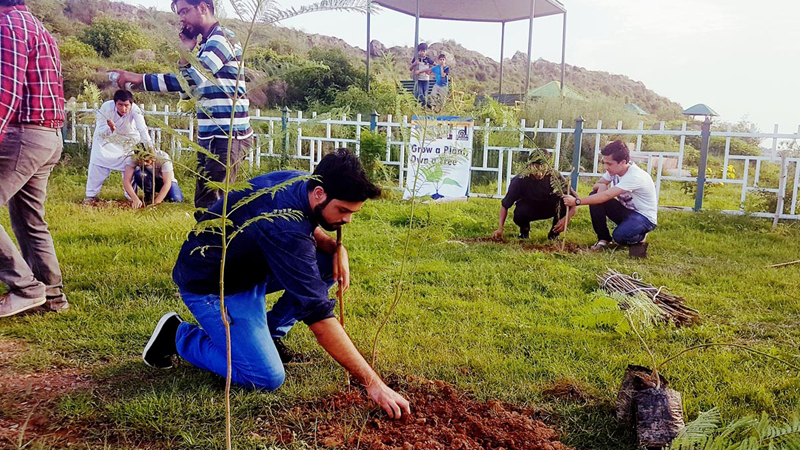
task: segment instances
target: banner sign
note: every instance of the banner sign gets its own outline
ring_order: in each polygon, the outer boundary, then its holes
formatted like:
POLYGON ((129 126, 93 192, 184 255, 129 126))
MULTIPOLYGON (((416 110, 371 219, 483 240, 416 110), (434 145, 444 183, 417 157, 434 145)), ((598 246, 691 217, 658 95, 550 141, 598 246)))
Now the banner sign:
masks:
POLYGON ((465 198, 469 190, 473 140, 473 124, 472 119, 450 116, 428 117, 414 117, 411 122, 412 126, 408 155, 404 198, 429 196, 434 200, 445 198, 465 198))

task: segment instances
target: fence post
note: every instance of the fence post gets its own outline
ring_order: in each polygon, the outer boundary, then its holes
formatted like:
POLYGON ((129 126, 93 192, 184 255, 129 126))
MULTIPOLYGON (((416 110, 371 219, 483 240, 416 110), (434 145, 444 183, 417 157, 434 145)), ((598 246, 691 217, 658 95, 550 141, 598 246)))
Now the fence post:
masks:
POLYGON ((708 153, 710 138, 710 133, 711 121, 710 116, 706 116, 706 118, 702 125, 701 132, 701 149, 700 156, 697 179, 697 185, 694 212, 696 212, 702 209, 703 198, 704 194, 705 174, 707 165, 708 153))
POLYGON ((785 153, 781 155, 781 164, 779 184, 777 200, 777 204, 772 226, 773 229, 777 227, 780 217, 783 213, 785 199, 788 171, 787 154, 785 153))
POLYGON ((578 183, 581 150, 584 119, 581 115, 575 122, 574 140, 573 163, 573 167, 571 177, 571 187, 577 191, 578 183))
POLYGON ((375 131, 377 127, 377 123, 379 116, 376 110, 373 110, 373 111, 370 116, 370 124, 369 128, 371 132, 375 131))
POLYGON ((284 155, 288 154, 289 142, 289 135, 287 131, 289 116, 288 118, 289 110, 285 105, 282 111, 281 122, 282 132, 284 136, 283 141, 283 151, 284 155))

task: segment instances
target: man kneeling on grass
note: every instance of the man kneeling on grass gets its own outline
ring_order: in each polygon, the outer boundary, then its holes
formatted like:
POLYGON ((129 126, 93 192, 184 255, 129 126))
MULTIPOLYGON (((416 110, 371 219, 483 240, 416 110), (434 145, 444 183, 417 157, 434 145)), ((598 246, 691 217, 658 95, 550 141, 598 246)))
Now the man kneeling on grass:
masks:
MULTIPOLYGON (((410 414, 409 402, 386 385, 360 354, 333 314, 335 300, 329 300, 328 291, 337 279, 345 290, 349 287, 349 264, 347 251, 318 227, 333 231, 350 222, 352 215, 360 210, 365 200, 378 197, 381 189, 368 181, 357 157, 343 148, 321 159, 311 179, 292 182, 273 195, 257 195, 258 191, 285 183, 307 174, 294 171, 273 172, 250 180, 251 188, 230 194, 228 202, 231 226, 230 232, 260 216, 277 212, 299 212, 299 217, 254 221, 231 241, 227 250, 224 284, 227 315, 230 326, 232 353, 231 361, 233 382, 251 388, 273 390, 282 385, 285 376, 283 360, 288 359, 287 350, 281 340, 297 321, 305 322, 326 351, 364 385, 371 398, 393 418, 400 418, 403 412, 410 414), (265 295, 280 290, 285 291, 270 311, 266 312, 265 295), (246 198, 248 203, 236 204, 246 198)), ((219 230, 207 229, 190 235, 180 251, 173 275, 183 300, 201 326, 185 322, 174 312, 163 315, 143 352, 143 358, 148 365, 160 368, 172 367, 171 357, 176 354, 197 367, 225 376, 227 368, 225 328, 220 313, 220 262, 222 257, 219 230)), ((222 211, 223 203, 220 199, 200 221, 217 217, 222 211)))
POLYGON ((525 169, 511 180, 507 193, 502 201, 499 216, 499 227, 493 234, 492 239, 502 239, 504 225, 510 208, 516 204, 513 218, 514 222, 520 229, 519 239, 528 239, 532 221, 552 219, 552 226, 548 234, 548 239, 556 239, 563 230, 576 211, 575 207, 567 208, 554 188, 550 178, 554 176, 559 177, 559 182, 565 186, 567 183, 559 173, 551 173, 547 165, 546 156, 540 153, 534 152, 531 156, 525 169))
POLYGON ((649 174, 631 162, 628 147, 623 141, 617 140, 604 147, 601 152, 606 172, 594 186, 590 196, 579 198, 565 195, 564 202, 569 206, 589 205, 592 224, 598 239, 597 243, 590 248, 595 251, 605 249, 612 241, 631 246, 631 256, 645 257, 647 248, 646 234, 657 227, 657 208, 658 202, 654 184, 649 174), (611 235, 607 224, 607 217, 618 225, 611 235))
POLYGON ((183 194, 174 175, 173 164, 168 154, 162 150, 150 149, 143 149, 136 152, 128 158, 123 176, 123 188, 131 200, 131 204, 134 209, 140 208, 145 204, 138 198, 137 189, 142 188, 144 195, 144 201, 156 205, 165 201, 170 202, 182 202, 184 198, 183 194))

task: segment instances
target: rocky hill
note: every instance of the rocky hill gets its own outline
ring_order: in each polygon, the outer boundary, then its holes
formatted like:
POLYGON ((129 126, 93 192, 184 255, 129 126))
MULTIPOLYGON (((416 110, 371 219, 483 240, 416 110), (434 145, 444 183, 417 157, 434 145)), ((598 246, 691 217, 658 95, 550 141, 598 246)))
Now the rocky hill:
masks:
MULTIPOLYGON (((135 23, 151 37, 152 47, 159 55, 158 60, 166 64, 173 56, 162 50, 165 44, 156 37, 174 33, 170 28, 176 28, 177 18, 171 13, 139 8, 126 3, 103 0, 28 0, 30 7, 58 37, 77 36, 98 17, 107 16, 135 23)), ((644 84, 621 75, 591 70, 566 64, 565 83, 588 97, 608 97, 621 104, 634 103, 658 117, 667 119, 679 116, 682 109, 680 105, 646 88, 644 84)), ((496 93, 499 77, 499 62, 462 46, 452 39, 441 42, 430 43, 431 53, 437 54, 443 52, 452 55, 451 69, 460 90, 482 94, 496 93)), ((280 54, 304 55, 313 47, 331 47, 341 49, 357 67, 365 57, 366 52, 335 37, 307 33, 284 27, 263 26, 252 39, 255 45, 269 48, 280 54)), ((413 55, 410 47, 386 47, 375 39, 371 44, 371 51, 377 67, 399 79, 408 78, 406 63, 413 55)), ((519 52, 506 60, 504 66, 504 93, 521 93, 524 87, 526 55, 519 52)), ((531 89, 560 78, 560 65, 541 59, 532 62, 531 89)), ((229 18, 224 20, 231 28, 242 29, 243 25, 229 18)))

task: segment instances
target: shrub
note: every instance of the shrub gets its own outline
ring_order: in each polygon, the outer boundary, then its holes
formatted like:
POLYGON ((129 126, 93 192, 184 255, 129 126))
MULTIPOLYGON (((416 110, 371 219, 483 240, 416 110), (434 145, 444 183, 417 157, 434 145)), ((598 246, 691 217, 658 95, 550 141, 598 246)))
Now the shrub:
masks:
POLYGON ((62 60, 72 60, 82 58, 92 58, 97 57, 97 53, 93 47, 81 41, 74 37, 69 36, 59 40, 59 49, 62 60))
POLYGON ((375 182, 377 177, 377 171, 380 161, 384 155, 386 150, 387 140, 386 135, 377 131, 363 130, 360 137, 360 147, 359 158, 366 173, 370 181, 375 182))
POLYGON ((333 103, 333 108, 346 108, 356 113, 369 114, 373 111, 384 112, 392 112, 396 95, 396 89, 392 86, 386 83, 372 83, 369 94, 357 86, 351 86, 346 90, 338 92, 333 103))
POLYGON ((315 100, 324 105, 332 105, 338 92, 345 91, 352 85, 360 86, 364 84, 365 76, 364 71, 354 68, 349 59, 341 50, 333 48, 313 48, 308 54, 308 59, 326 66, 327 69, 317 69, 293 73, 288 76, 286 80, 289 86, 288 91, 288 100, 295 109, 307 109, 308 102, 315 100))
POLYGON ((81 41, 93 47, 101 56, 108 57, 117 53, 126 53, 137 49, 149 47, 148 39, 136 25, 130 22, 122 21, 103 16, 94 19, 91 26, 86 29, 81 37, 81 41))

